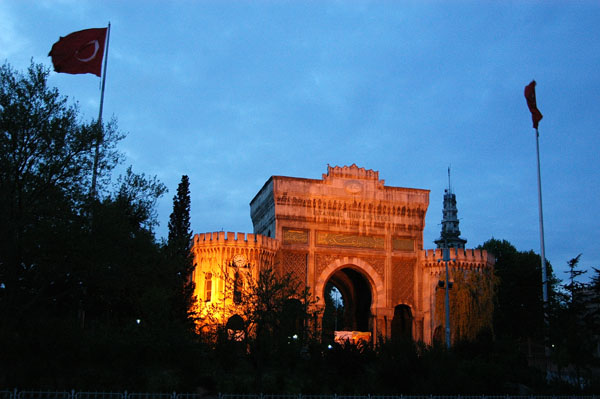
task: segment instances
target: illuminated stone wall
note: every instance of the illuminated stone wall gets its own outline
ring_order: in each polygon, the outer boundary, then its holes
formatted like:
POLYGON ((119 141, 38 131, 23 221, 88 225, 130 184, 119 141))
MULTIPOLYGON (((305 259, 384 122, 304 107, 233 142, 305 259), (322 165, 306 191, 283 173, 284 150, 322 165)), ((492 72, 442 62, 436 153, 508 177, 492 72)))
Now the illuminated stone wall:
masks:
POLYGON ((279 241, 261 235, 227 232, 200 233, 194 236, 192 249, 193 250, 195 268, 191 277, 195 283, 195 291, 200 315, 204 316, 210 310, 217 310, 215 315, 219 322, 225 322, 231 315, 228 309, 233 299, 232 287, 227 285, 228 279, 233 279, 234 273, 239 271, 256 276, 262 268, 275 266, 275 259, 280 246, 279 241))

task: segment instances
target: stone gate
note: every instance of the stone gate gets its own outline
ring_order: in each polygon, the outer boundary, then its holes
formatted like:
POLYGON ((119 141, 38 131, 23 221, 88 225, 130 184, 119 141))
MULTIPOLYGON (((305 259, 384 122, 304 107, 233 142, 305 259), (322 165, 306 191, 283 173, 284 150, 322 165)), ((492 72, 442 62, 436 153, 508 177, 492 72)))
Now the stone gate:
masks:
MULTIPOLYGON (((431 343, 437 325, 434 317, 436 288, 444 267, 441 249, 423 250, 423 233, 429 201, 429 190, 386 186, 379 178, 379 172, 352 166, 328 167, 327 173, 318 179, 272 176, 263 186, 250 203, 251 216, 254 228, 254 234, 216 232, 196 235, 194 241, 196 295, 201 307, 221 301, 225 307, 229 297, 224 282, 217 278, 219 268, 247 268, 258 271, 263 267, 272 267, 281 272, 290 273, 310 289, 317 307, 325 308, 325 289, 328 282, 334 284, 341 294, 349 314, 348 324, 353 329, 371 332, 372 336, 390 337, 396 333, 410 335, 413 339, 431 343)), ((493 267, 493 260, 486 252, 454 248, 451 255, 453 261, 451 267, 478 271, 493 267)))

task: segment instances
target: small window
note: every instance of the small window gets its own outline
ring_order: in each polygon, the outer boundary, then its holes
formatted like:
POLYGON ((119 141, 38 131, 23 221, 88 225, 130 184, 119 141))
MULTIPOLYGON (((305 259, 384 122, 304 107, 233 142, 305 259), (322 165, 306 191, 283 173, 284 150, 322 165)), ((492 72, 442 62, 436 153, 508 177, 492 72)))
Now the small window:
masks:
POLYGON ((212 293, 212 273, 206 273, 205 278, 205 302, 209 302, 211 301, 212 293))

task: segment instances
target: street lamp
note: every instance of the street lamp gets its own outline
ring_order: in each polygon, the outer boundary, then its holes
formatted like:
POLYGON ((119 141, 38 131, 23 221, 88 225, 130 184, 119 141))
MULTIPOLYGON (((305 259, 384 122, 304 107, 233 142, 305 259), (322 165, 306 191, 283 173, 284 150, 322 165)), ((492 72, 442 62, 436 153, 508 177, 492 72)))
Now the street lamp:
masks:
POLYGON ((449 289, 451 288, 451 284, 449 280, 449 275, 448 262, 455 259, 450 259, 450 251, 447 245, 446 241, 443 250, 443 255, 442 260, 445 264, 445 283, 440 281, 444 285, 445 289, 445 324, 446 346, 449 350, 451 345, 450 342, 451 333, 450 326, 450 312, 449 289))

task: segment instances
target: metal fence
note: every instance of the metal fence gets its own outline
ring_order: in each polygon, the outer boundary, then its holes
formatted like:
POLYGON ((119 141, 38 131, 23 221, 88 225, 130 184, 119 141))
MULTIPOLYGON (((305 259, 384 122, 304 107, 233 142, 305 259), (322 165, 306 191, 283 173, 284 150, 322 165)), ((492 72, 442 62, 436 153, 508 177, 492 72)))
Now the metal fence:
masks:
POLYGON ((356 395, 313 395, 291 394, 223 394, 211 395, 195 393, 161 393, 123 392, 86 392, 64 391, 32 391, 27 390, 21 391, 15 390, 0 390, 0 399, 600 399, 599 395, 578 396, 574 395, 530 395, 526 396, 506 395, 454 395, 450 396, 430 395, 356 395))

